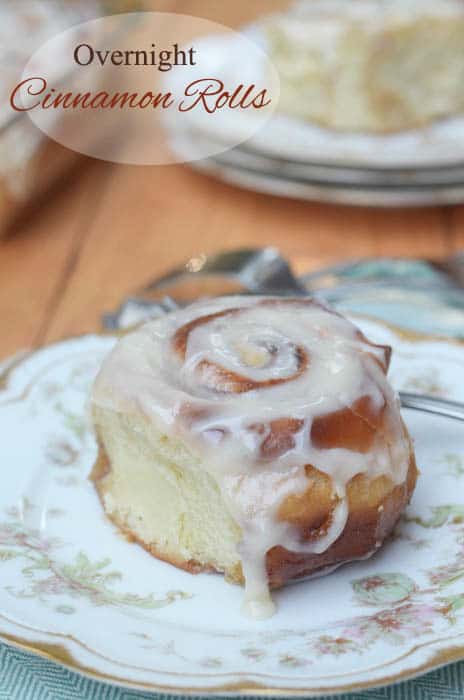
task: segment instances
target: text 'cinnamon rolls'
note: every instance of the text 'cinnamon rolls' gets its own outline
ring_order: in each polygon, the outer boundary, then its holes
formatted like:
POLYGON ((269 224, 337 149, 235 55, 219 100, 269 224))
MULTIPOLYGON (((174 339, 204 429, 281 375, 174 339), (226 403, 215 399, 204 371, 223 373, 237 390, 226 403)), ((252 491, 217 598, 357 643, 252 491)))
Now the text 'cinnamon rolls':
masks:
POLYGON ((147 324, 121 339, 104 363, 93 389, 93 414, 100 446, 99 457, 92 475, 107 514, 120 527, 159 558, 193 572, 206 570, 224 572, 229 580, 246 584, 246 608, 256 617, 266 617, 274 610, 268 589, 373 553, 390 533, 414 490, 417 472, 411 442, 400 415, 399 400, 386 379, 391 349, 370 343, 356 327, 341 316, 309 299, 262 297, 229 297, 197 303, 147 324))

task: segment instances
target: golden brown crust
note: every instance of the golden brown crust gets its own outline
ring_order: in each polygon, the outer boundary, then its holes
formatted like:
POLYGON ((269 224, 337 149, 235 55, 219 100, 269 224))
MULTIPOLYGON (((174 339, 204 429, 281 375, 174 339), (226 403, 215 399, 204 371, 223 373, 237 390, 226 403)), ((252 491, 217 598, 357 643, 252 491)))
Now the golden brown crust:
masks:
POLYGON ((325 449, 342 448, 353 451, 363 453, 369 452, 380 430, 383 430, 383 426, 386 404, 385 400, 381 408, 375 407, 370 397, 366 395, 360 397, 350 406, 317 418, 313 422, 311 430, 311 442, 317 449, 325 449))
MULTIPOLYGON (((349 515, 343 534, 322 554, 302 554, 290 552, 282 547, 275 547, 268 552, 266 562, 270 586, 277 589, 292 580, 320 573, 337 565, 366 557, 375 551, 391 533, 410 499, 414 490, 418 474, 414 453, 411 447, 408 475, 404 484, 394 486, 389 478, 382 476, 372 480, 361 474, 353 478, 347 488, 349 515)), ((310 484, 304 496, 289 496, 280 508, 279 517, 291 523, 300 530, 302 543, 316 538, 328 527, 335 503, 332 493, 331 479, 308 464, 306 471, 310 484)), ((138 543, 149 553, 159 559, 194 574, 219 570, 195 560, 176 558, 159 551, 154 544, 144 542, 118 517, 108 513, 110 519, 130 541, 138 543)), ((103 446, 100 441, 98 457, 89 478, 93 481, 104 508, 105 478, 111 473, 111 466, 103 446)), ((245 583, 240 564, 227 572, 227 580, 236 583, 245 583)))
MULTIPOLYGON (((349 507, 349 516, 345 527, 339 538, 322 554, 301 554, 290 552, 281 547, 275 547, 267 553, 267 568, 271 587, 276 588, 284 585, 287 581, 312 575, 337 565, 365 557, 374 552, 391 534, 397 522, 408 503, 414 490, 418 473, 413 452, 411 452, 408 475, 404 484, 393 486, 389 480, 384 477, 369 481, 364 475, 358 475, 350 483, 347 490, 349 507)), ((327 498, 326 484, 321 486, 315 489, 311 501, 315 507, 313 511, 314 517, 313 522, 309 525, 308 521, 300 522, 300 531, 304 542, 318 534, 318 529, 325 528, 334 506, 327 498)), ((298 510, 293 513, 293 521, 298 524, 298 510)))

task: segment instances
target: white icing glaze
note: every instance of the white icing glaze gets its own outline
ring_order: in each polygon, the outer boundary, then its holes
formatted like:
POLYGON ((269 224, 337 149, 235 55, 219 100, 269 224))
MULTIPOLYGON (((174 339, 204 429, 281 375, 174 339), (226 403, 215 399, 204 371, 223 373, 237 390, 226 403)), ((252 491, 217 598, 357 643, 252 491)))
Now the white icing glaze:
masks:
POLYGON ((201 450, 204 466, 218 482, 226 504, 244 534, 238 548, 246 583, 245 608, 259 619, 272 614, 274 607, 269 595, 265 558, 268 551, 278 545, 294 553, 324 553, 343 531, 348 517, 346 486, 355 475, 363 473, 373 478, 387 474, 396 485, 405 482, 409 463, 409 444, 401 423, 398 399, 386 379, 386 349, 370 344, 349 321, 310 300, 292 300, 263 297, 229 297, 200 302, 145 325, 123 338, 105 361, 94 387, 93 402, 118 411, 141 412, 164 430, 180 436, 195 451, 201 450), (385 412, 384 427, 369 450, 361 452, 338 447, 319 449, 310 435, 315 419, 352 406, 362 397, 368 397, 374 410, 385 412), (316 541, 304 542, 294 527, 276 517, 280 506, 290 494, 303 494, 308 487, 305 465, 310 465, 332 477, 335 508, 329 525, 316 541), (272 432, 271 422, 291 418, 295 423, 288 445, 273 455, 266 452, 272 432))

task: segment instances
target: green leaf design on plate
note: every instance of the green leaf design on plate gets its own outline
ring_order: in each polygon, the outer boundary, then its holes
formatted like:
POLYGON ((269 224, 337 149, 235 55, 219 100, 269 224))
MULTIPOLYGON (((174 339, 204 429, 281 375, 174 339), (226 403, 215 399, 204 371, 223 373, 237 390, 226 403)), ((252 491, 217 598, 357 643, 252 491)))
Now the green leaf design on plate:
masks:
POLYGON ((447 466, 447 474, 457 479, 464 476, 464 457, 458 454, 453 453, 449 453, 444 456, 444 461, 447 466))
POLYGON ((359 602, 363 604, 374 605, 381 605, 404 602, 417 590, 416 584, 411 578, 406 575, 398 573, 388 573, 359 579, 352 582, 352 586, 355 594, 359 602))
POLYGON ((61 614, 67 615, 71 615, 77 613, 76 609, 72 606, 64 605, 58 605, 53 609, 57 612, 61 614))
POLYGON ((13 551, 9 550, 0 550, 0 562, 2 562, 10 560, 16 558, 17 554, 13 551))
MULTIPOLYGON (((109 569, 112 564, 110 557, 92 561, 86 553, 79 551, 71 562, 62 562, 56 556, 56 552, 63 544, 59 539, 48 539, 38 531, 26 529, 21 521, 0 522, 0 544, 9 548, 0 550, 0 564, 14 558, 22 560, 25 564, 21 570, 23 576, 22 581, 27 585, 22 589, 8 586, 4 589, 18 599, 36 599, 45 604, 57 596, 69 596, 69 600, 82 598, 98 606, 110 606, 128 609, 132 608, 154 610, 191 597, 187 592, 171 590, 159 596, 153 593, 145 595, 121 591, 114 587, 123 579, 121 572, 109 569)), ((70 613, 74 607, 62 602, 58 611, 70 613)))
POLYGON ((450 609, 454 612, 464 608, 464 594, 457 594, 443 599, 446 604, 450 606, 450 609))
POLYGON ((456 624, 458 620, 457 613, 464 608, 464 594, 459 593, 447 597, 441 598, 441 602, 443 606, 442 610, 444 615, 448 620, 450 624, 456 624))
POLYGON ((444 505, 431 508, 432 515, 428 520, 417 516, 405 518, 409 522, 413 522, 425 528, 438 528, 450 522, 454 524, 460 524, 464 523, 464 505, 444 505))
POLYGON ((57 413, 61 414, 65 427, 82 443, 89 431, 86 423, 85 416, 73 412, 64 406, 60 401, 55 404, 55 409, 57 413))

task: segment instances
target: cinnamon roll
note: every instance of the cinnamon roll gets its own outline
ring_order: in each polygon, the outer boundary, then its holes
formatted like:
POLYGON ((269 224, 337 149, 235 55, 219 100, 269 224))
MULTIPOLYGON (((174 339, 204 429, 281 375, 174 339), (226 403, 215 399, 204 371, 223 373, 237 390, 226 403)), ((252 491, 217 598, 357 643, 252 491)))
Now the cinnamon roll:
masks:
POLYGON ((224 572, 228 580, 245 585, 245 608, 257 618, 272 614, 273 606, 268 590, 299 578, 327 571, 340 564, 374 553, 390 533, 414 491, 417 473, 411 440, 401 418, 398 398, 386 379, 391 349, 371 343, 353 324, 335 312, 308 298, 226 297, 197 303, 150 322, 122 338, 103 364, 92 392, 93 416, 99 443, 99 457, 91 475, 108 517, 155 556, 191 572, 210 571, 224 572))

